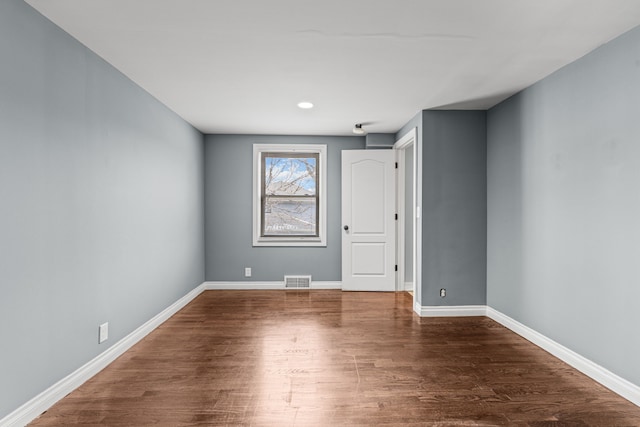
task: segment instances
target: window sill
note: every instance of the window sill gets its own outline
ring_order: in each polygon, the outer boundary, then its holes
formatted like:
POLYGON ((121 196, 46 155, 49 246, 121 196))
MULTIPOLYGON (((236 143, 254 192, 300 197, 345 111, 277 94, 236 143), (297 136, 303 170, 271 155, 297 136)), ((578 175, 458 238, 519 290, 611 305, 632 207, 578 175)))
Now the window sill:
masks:
POLYGON ((307 237, 261 237, 256 240, 254 238, 253 245, 254 247, 267 246, 275 247, 327 247, 326 242, 320 238, 316 237, 311 238, 307 237))

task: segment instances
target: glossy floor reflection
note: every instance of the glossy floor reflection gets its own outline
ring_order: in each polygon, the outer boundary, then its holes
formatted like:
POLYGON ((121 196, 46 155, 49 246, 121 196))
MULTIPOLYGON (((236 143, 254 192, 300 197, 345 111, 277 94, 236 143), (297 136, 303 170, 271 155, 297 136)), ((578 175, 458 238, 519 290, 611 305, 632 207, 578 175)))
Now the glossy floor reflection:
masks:
POLYGON ((33 426, 71 425, 254 426, 376 426, 380 425, 417 426, 503 426, 520 425, 543 426, 640 426, 640 409, 488 318, 420 318, 411 311, 412 299, 407 293, 345 293, 338 291, 207 291, 104 370, 34 421, 33 426))

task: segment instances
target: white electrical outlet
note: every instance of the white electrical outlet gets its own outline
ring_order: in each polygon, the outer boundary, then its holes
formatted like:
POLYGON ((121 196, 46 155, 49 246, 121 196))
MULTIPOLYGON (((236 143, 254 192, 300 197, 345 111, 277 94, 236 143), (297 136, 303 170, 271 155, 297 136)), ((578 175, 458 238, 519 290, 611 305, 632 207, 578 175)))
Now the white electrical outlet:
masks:
POLYGON ((250 267, 246 267, 245 270, 245 277, 251 277, 252 273, 252 271, 250 267))
POLYGON ((99 326, 99 343, 101 343, 107 340, 108 338, 108 322, 104 323, 99 326))
POLYGON ((446 297, 446 290, 447 289, 443 288, 441 289, 440 290, 440 295, 442 298, 446 297))

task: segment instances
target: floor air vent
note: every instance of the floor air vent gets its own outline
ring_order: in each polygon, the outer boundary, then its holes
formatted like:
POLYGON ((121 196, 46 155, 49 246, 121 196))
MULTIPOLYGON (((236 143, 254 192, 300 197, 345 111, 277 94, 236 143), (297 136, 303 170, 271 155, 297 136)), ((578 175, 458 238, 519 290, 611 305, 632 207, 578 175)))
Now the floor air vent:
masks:
POLYGON ((311 281, 311 276, 284 276, 285 289, 310 289, 311 281))

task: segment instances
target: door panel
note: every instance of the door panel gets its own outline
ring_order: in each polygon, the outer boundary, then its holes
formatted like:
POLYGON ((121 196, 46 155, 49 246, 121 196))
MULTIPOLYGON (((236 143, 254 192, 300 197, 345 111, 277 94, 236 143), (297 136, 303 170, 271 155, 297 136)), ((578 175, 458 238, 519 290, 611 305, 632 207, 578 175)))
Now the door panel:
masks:
POLYGON ((352 226, 352 233, 357 234, 383 234, 385 231, 385 219, 384 215, 370 215, 371 212, 383 213, 384 209, 385 196, 384 192, 376 189, 384 189, 384 163, 370 160, 364 160, 351 164, 351 202, 352 214, 350 219, 352 226))
POLYGON ((383 243, 352 243, 351 247, 352 257, 352 274, 355 276, 379 276, 385 274, 386 258, 386 245, 383 243))
POLYGON ((344 150, 342 156, 342 290, 373 291, 395 291, 395 152, 391 150, 344 150))

